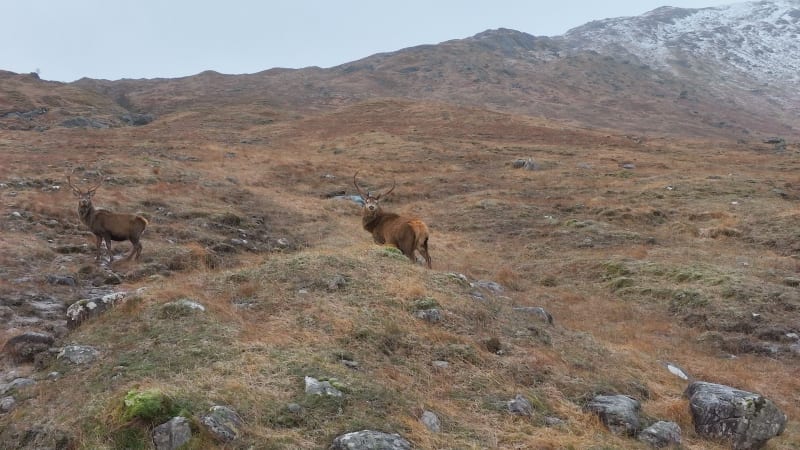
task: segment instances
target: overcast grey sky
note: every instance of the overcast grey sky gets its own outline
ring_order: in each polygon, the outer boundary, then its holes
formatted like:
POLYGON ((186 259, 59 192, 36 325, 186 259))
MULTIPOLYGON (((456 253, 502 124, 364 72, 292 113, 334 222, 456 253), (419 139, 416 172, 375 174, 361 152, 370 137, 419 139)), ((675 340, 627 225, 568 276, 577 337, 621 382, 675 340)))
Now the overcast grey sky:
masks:
POLYGON ((0 0, 0 21, 3 31, 3 41, 0 45, 0 69, 21 73, 39 71, 42 79, 70 82, 85 77, 106 79, 176 77, 193 75, 208 69, 228 74, 253 73, 275 67, 298 68, 310 66, 331 67, 378 53, 468 37, 488 29, 509 28, 540 36, 554 36, 592 20, 641 14, 661 6, 700 8, 741 2, 737 0, 535 0, 302 0, 281 1, 233 0, 216 1, 199 0, 0 0))

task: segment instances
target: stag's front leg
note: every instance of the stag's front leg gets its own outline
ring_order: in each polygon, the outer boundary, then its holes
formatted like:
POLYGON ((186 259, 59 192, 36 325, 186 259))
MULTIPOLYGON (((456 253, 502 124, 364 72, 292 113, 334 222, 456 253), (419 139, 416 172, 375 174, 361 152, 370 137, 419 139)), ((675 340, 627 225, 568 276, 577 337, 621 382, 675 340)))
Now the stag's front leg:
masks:
POLYGON ((101 261, 102 249, 102 245, 103 237, 99 235, 95 235, 96 241, 96 260, 97 262, 101 261))
POLYGON ((109 263, 113 263, 113 256, 111 244, 111 238, 107 236, 104 239, 105 241, 108 254, 109 263))

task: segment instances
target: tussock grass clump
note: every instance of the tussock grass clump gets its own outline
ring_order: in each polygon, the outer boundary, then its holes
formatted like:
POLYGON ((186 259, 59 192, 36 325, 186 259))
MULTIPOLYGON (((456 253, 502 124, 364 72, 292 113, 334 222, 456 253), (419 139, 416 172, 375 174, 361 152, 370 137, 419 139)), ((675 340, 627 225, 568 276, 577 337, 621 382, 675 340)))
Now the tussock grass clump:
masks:
POLYGON ((171 418, 181 414, 181 409, 177 406, 176 402, 164 393, 156 389, 150 389, 148 390, 131 390, 124 396, 121 419, 124 421, 129 421, 133 419, 139 419, 149 423, 159 424, 171 418))
POLYGON ((435 298, 429 297, 419 298, 414 300, 412 307, 413 310, 425 310, 440 307, 439 302, 435 298))

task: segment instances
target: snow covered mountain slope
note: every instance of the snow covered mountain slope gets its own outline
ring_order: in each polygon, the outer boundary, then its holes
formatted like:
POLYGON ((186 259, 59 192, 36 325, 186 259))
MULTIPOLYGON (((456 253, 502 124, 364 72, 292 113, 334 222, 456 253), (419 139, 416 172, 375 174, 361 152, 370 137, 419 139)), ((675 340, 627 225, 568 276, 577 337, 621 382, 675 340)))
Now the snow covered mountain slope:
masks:
POLYGON ((563 36, 573 50, 594 50, 604 54, 610 51, 625 51, 636 56, 644 63, 659 68, 668 68, 680 74, 695 73, 713 73, 718 76, 745 77, 767 83, 794 84, 800 81, 800 0, 773 0, 741 3, 711 8, 689 9, 662 7, 640 16, 608 19, 595 21, 569 31, 563 36))

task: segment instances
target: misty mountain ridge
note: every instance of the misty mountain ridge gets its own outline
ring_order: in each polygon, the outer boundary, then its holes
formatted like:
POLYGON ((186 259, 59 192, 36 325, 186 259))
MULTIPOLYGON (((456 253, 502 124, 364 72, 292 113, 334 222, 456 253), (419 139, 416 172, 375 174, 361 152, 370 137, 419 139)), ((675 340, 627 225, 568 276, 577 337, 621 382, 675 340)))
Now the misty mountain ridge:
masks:
MULTIPOLYGON (((800 94, 796 88, 800 58, 800 0, 774 0, 698 9, 662 7, 639 16, 598 20, 573 29, 561 36, 542 37, 508 29, 487 30, 471 37, 376 54, 332 68, 272 69, 253 74, 226 75, 208 71, 187 78, 109 81, 84 78, 68 85, 104 96, 131 112, 159 116, 186 110, 245 106, 273 111, 315 112, 384 97, 441 102, 541 117, 583 127, 605 128, 634 133, 742 138, 767 135, 800 136, 800 94)), ((0 104, 0 126, 8 127, 8 112, 22 111, 14 102, 32 108, 58 104, 50 87, 46 92, 7 96, 0 104)), ((69 115, 67 98, 61 98, 61 118, 69 115)), ((105 121, 115 127, 114 110, 105 121)), ((47 118, 37 115, 32 120, 44 122, 47 118)), ((27 84, 43 83, 31 78, 27 84)))

